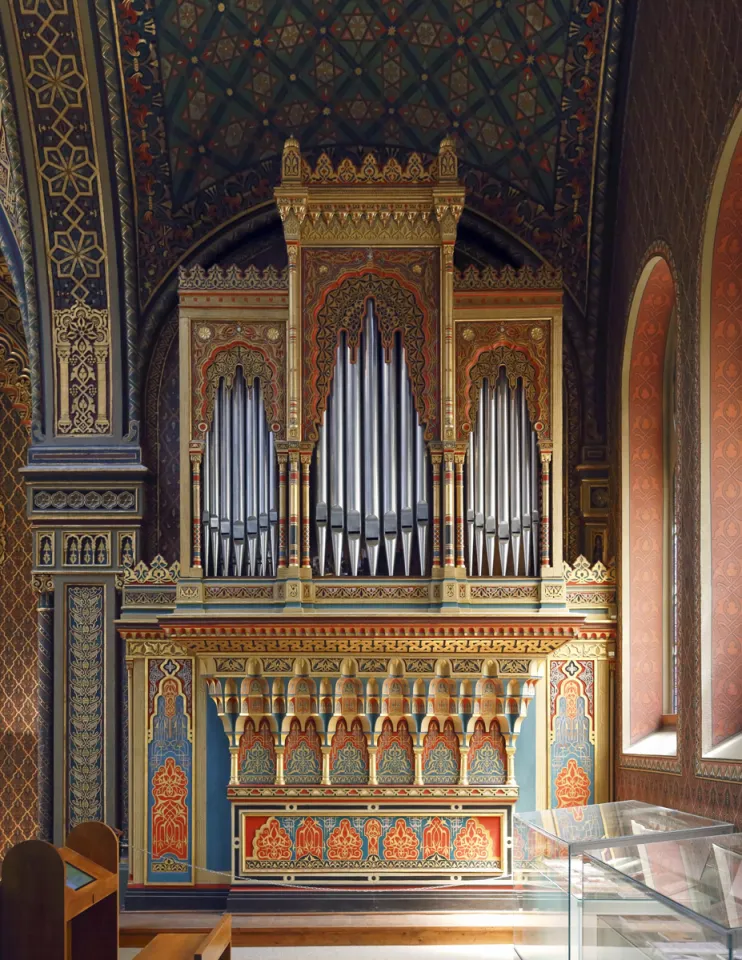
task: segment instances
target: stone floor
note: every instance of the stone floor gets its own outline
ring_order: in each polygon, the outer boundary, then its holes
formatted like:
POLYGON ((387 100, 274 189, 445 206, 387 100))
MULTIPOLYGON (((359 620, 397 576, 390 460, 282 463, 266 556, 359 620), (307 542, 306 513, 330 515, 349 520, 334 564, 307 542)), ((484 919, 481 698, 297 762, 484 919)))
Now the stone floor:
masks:
MULTIPOLYGON (((233 960, 383 960, 448 960, 513 960, 512 947, 504 946, 470 945, 454 946, 384 946, 335 947, 318 946, 308 947, 280 947, 234 948, 232 952, 233 960)), ((119 954, 120 960, 134 960, 139 949, 122 949, 119 954)))

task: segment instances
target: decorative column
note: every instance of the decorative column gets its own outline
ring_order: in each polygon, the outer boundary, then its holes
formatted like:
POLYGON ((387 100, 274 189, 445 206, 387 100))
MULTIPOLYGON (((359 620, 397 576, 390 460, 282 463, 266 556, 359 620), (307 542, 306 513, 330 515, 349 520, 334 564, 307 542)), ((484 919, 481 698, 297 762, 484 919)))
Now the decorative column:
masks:
POLYGON ((441 439, 445 442, 456 441, 455 405, 455 376, 453 296, 454 278, 454 252, 458 222, 464 206, 464 192, 458 180, 458 164, 454 139, 446 137, 441 141, 438 160, 438 184, 434 189, 434 203, 441 243, 441 340, 442 384, 441 407, 442 429, 441 439))
POLYGON ((96 430, 100 433, 106 433, 109 429, 107 398, 107 376, 109 349, 107 342, 94 344, 94 352, 96 371, 97 399, 96 422, 96 430))
POLYGON ((190 450, 190 457, 192 476, 192 566, 199 569, 202 567, 201 552, 201 539, 202 535, 201 516, 201 466, 203 454, 203 447, 199 444, 192 444, 190 450))
POLYGON ((456 495, 455 546, 455 563, 458 573, 465 575, 466 570, 465 561, 464 538, 464 465, 466 454, 466 446, 457 445, 455 456, 455 491, 456 495))
POLYGON ((278 559, 278 569, 286 568, 287 564, 288 542, 288 511, 287 478, 288 455, 285 451, 277 452, 279 489, 279 536, 278 559))
POLYGON ((322 754, 322 786, 331 786, 330 771, 330 756, 331 748, 327 746, 322 746, 321 750, 322 754))
POLYGON ((61 433, 69 432, 71 425, 69 399, 69 363, 72 349, 66 344, 57 344, 58 375, 59 379, 58 391, 59 403, 59 410, 57 424, 58 428, 61 433))
POLYGON ((469 747, 464 747, 462 746, 460 750, 460 778, 459 783, 463 786, 468 786, 468 761, 469 747))
POLYGON ((442 452, 431 445, 432 483, 432 564, 433 576, 441 576, 441 527, 440 504, 442 452))
MULTIPOLYGON (((377 769, 376 765, 377 757, 377 746, 369 746, 369 785, 374 786, 378 786, 377 775, 377 769)), ((373 738, 373 733, 371 733, 369 737, 373 738)))
POLYGON ((455 565, 455 551, 454 547, 455 525, 454 457, 454 448, 446 448, 443 453, 443 550, 444 566, 448 573, 455 565))
POLYGON ((506 746, 507 770, 507 778, 506 783, 508 786, 513 785, 518 785, 515 776, 515 745, 512 746, 506 746))
POLYGON ((415 786, 423 786, 422 750, 422 746, 414 746, 415 772, 415 786))
POLYGON ((312 457, 311 445, 303 445, 309 449, 303 448, 300 455, 301 467, 302 508, 301 521, 301 561, 302 575, 311 575, 310 534, 311 525, 310 520, 310 469, 312 457))
POLYGON ((550 542, 551 538, 550 527, 550 471, 552 454, 550 450, 541 452, 541 523, 540 527, 541 545, 541 564, 542 568, 551 566, 550 542))
POLYGON ((282 745, 276 747, 276 785, 281 786, 285 786, 284 771, 284 746, 282 745))
POLYGON ((298 569, 300 560, 299 541, 300 500, 299 479, 299 452, 296 447, 289 451, 289 500, 288 523, 288 567, 298 569))

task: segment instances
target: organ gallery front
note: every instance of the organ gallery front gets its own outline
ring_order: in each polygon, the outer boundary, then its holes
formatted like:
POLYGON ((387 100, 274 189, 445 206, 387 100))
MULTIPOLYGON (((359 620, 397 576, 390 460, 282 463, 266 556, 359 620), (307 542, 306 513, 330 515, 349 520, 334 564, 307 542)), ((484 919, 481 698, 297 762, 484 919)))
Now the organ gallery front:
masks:
POLYGON ((284 144, 281 185, 275 191, 288 257, 288 269, 181 269, 179 288, 180 557, 124 565, 119 633, 125 645, 127 692, 125 735, 130 889, 142 895, 228 888, 232 904, 257 890, 383 890, 477 878, 504 886, 511 871, 512 810, 599 802, 609 798, 615 587, 612 565, 583 559, 565 564, 561 276, 549 270, 453 269, 457 226, 465 201, 453 143, 445 138, 433 163, 332 162, 325 154, 310 166, 293 139, 284 144))

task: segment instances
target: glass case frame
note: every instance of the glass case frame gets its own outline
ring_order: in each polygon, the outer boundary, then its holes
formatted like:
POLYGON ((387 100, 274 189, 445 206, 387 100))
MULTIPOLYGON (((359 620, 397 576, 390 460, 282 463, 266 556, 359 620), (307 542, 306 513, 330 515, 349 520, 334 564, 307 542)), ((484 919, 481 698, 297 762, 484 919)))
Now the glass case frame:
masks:
POLYGON ((737 960, 742 957, 742 833, 710 837, 674 838, 649 845, 632 844, 601 849, 584 855, 583 876, 590 876, 582 900, 582 960, 604 960, 607 948, 614 960, 633 960, 640 957, 652 960, 737 960), (606 899, 600 892, 606 881, 613 887, 613 895, 606 899))
POLYGON ((584 897, 610 894, 610 889, 601 891, 600 886, 615 886, 617 882, 598 870, 584 870, 590 852, 629 844, 642 845, 659 842, 671 836, 675 840, 724 835, 733 833, 733 825, 672 809, 636 801, 618 801, 609 803, 515 814, 513 822, 514 861, 514 881, 518 892, 520 915, 514 931, 515 960, 574 960, 582 957, 582 902, 584 897))

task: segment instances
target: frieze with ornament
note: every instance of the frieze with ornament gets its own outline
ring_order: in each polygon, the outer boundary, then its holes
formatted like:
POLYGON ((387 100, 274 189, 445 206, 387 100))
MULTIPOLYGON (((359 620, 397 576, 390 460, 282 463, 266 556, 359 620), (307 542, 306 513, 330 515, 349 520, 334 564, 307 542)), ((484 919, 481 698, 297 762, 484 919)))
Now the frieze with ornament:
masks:
POLYGON ((529 266, 517 268, 506 266, 501 269, 487 266, 480 269, 472 264, 462 271, 456 270, 454 274, 454 290, 500 290, 504 289, 525 290, 561 290, 563 285, 563 270, 544 264, 535 270, 529 266))
POLYGON ((573 565, 564 562, 564 579, 569 584, 616 584, 616 573, 615 560, 610 560, 607 566, 599 561, 593 565, 586 557, 581 555, 575 561, 573 565))
POLYGON ((141 561, 135 565, 126 567, 124 571, 124 584, 155 585, 177 585, 180 573, 180 565, 178 560, 171 564, 162 556, 158 554, 149 565, 141 561))
POLYGON ((357 349, 368 297, 373 297, 383 347, 390 350, 395 330, 401 332, 406 350, 414 401, 428 440, 435 438, 438 430, 439 364, 438 336, 439 310, 438 253, 429 249, 309 249, 302 250, 302 305, 304 346, 303 351, 303 427, 305 440, 316 440, 320 422, 325 410, 333 375, 337 342, 340 331, 346 330, 351 353, 357 349))
POLYGON ((234 265, 223 268, 216 264, 207 270, 198 264, 190 268, 181 267, 178 274, 179 292, 192 291, 215 291, 220 290, 235 291, 252 290, 267 291, 288 289, 288 278, 286 269, 280 270, 270 265, 262 271, 252 264, 243 270, 234 265))
POLYGON ((102 512, 109 513, 136 513, 139 507, 138 489, 132 488, 86 488, 64 489, 47 487, 33 490, 31 502, 33 513, 45 513, 49 514, 102 512))
POLYGON ((242 841, 238 881, 256 871, 261 875, 282 872, 307 878, 340 872, 344 875, 367 874, 397 875, 422 870, 426 873, 445 876, 464 870, 499 875, 504 872, 504 830, 506 818, 502 810, 453 813, 449 810, 427 809, 410 815, 398 808, 384 808, 372 813, 351 808, 329 814, 311 808, 295 813, 266 813, 238 808, 242 841))

